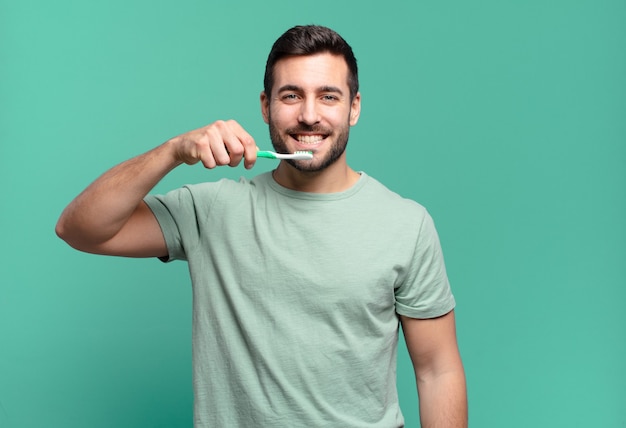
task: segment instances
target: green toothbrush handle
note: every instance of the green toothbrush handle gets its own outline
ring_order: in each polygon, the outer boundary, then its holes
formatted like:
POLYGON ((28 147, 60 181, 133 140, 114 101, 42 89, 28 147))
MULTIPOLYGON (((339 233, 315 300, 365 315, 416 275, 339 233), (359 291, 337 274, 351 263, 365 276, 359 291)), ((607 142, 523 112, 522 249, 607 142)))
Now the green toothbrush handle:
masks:
POLYGON ((273 159, 276 159, 276 156, 273 154, 267 151, 257 151, 257 157, 273 159))

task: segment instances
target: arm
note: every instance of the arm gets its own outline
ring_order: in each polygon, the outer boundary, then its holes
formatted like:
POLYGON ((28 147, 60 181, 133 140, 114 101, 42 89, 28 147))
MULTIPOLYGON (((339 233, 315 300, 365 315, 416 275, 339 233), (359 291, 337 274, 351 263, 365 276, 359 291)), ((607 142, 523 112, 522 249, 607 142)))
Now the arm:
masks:
POLYGON ((421 427, 426 428, 464 428, 468 425, 466 388, 464 371, 457 344, 454 313, 453 310, 444 316, 432 319, 415 319, 401 316, 402 328, 407 346, 415 371, 419 400, 421 427))
POLYGON ((71 246, 82 251, 100 254, 136 257, 154 257, 167 255, 167 248, 158 222, 143 200, 150 190, 171 170, 184 163, 191 165, 201 161, 206 168, 213 168, 219 165, 237 166, 243 158, 246 168, 252 168, 256 159, 256 146, 254 140, 240 125, 233 121, 218 121, 208 126, 177 136, 148 152, 120 164, 105 173, 90 185, 67 206, 61 215, 56 226, 56 233, 71 246))

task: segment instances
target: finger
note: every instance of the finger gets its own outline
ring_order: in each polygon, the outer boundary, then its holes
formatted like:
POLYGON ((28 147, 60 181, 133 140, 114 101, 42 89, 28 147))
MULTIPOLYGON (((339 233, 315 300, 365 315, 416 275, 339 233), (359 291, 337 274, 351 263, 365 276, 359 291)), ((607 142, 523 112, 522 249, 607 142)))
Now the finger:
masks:
POLYGON ((230 163, 230 157, 225 145, 225 139, 228 138, 228 129, 223 121, 218 121, 206 129, 206 132, 208 144, 208 149, 211 153, 211 157, 217 165, 226 165, 230 163))
POLYGON ((225 123, 228 131, 224 136, 224 141, 230 157, 229 165, 232 167, 238 166, 245 152, 244 142, 241 140, 249 134, 234 120, 230 120, 225 123))
POLYGON ((236 167, 240 162, 243 156, 244 152, 244 147, 239 138, 236 134, 232 133, 225 137, 224 143, 230 159, 228 165, 232 167, 236 167))
POLYGON ((253 167, 257 159, 256 153, 258 149, 252 136, 240 125, 234 121, 230 121, 229 124, 233 132, 237 139, 238 146, 240 147, 239 158, 236 163, 240 162, 242 155, 244 159, 244 165, 247 170, 253 167))
POLYGON ((189 155, 192 159, 192 162, 189 162, 191 165, 201 161, 205 168, 211 169, 217 166, 209 144, 210 138, 208 134, 207 127, 204 128, 201 128, 194 131, 190 132, 190 136, 188 139, 188 151, 189 155))
POLYGON ((217 162, 216 162, 212 152, 208 146, 207 146, 198 152, 198 159, 201 161, 205 168, 209 169, 213 169, 217 166, 217 162))
POLYGON ((250 136, 248 141, 245 142, 244 147, 244 167, 247 169, 251 169, 255 164, 257 160, 257 153, 259 150, 254 139, 250 136))

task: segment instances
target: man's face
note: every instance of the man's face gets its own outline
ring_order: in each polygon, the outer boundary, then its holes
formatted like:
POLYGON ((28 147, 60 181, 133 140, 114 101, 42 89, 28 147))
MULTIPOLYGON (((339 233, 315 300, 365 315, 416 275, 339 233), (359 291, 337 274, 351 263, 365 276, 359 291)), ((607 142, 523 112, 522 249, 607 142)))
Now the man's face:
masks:
POLYGON ((295 56, 282 59, 275 64, 272 94, 261 93, 261 102, 264 121, 269 124, 270 135, 275 151, 282 153, 290 153, 296 151, 313 151, 313 160, 289 161, 291 165, 302 171, 321 171, 339 159, 345 160, 344 152, 348 141, 350 127, 357 123, 360 111, 360 93, 351 101, 348 84, 348 68, 343 57, 325 53, 308 56, 295 56))

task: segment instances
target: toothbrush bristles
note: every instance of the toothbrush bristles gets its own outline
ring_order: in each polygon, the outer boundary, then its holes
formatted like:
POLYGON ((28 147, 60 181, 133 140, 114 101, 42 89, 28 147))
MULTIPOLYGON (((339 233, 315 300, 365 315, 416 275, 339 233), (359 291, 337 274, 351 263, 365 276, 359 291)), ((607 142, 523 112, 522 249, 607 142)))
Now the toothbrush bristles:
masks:
POLYGON ((298 156, 299 159, 312 159, 313 157, 313 152, 311 151, 296 151, 292 154, 295 156, 298 156))

